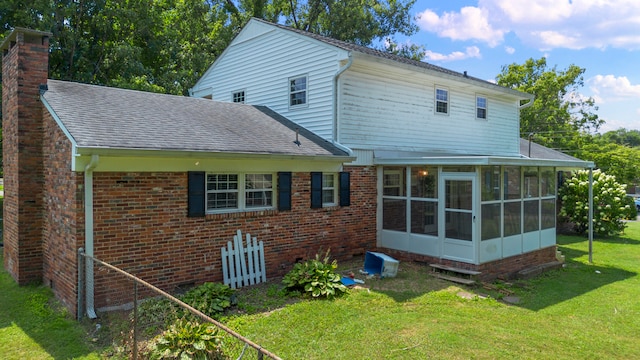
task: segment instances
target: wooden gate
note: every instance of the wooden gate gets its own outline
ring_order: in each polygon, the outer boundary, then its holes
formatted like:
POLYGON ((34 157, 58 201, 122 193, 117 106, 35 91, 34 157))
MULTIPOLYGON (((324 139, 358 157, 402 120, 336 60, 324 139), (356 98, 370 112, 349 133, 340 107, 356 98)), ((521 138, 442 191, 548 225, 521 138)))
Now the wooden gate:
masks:
POLYGON ((243 244, 243 239, 241 230, 237 230, 237 234, 234 237, 233 243, 229 241, 226 248, 221 248, 222 258, 223 279, 224 283, 235 289, 244 286, 257 284, 262 282, 266 282, 266 277, 263 241, 258 242, 256 237, 251 238, 250 234, 246 233, 246 248, 243 244))

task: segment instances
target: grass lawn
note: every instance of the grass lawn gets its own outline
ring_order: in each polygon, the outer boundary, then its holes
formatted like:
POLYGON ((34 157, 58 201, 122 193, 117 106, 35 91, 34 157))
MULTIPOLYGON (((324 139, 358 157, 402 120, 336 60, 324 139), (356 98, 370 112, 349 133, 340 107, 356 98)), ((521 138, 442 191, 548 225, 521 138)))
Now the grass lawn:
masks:
MULTIPOLYGON (((81 326, 63 311, 56 311, 50 290, 41 286, 29 286, 19 287, 4 269, 0 273, 0 359, 22 359, 99 359, 99 355, 91 350, 86 340, 86 334, 81 326)), ((0 263, 2 263, 2 248, 0 248, 0 263)))
MULTIPOLYGON (((226 320, 231 327, 284 359, 486 359, 507 358, 530 359, 640 359, 640 222, 632 222, 623 236, 610 239, 595 239, 592 265, 588 263, 588 242, 582 237, 558 236, 559 247, 567 259, 563 269, 550 272, 530 281, 499 284, 503 291, 487 290, 483 287, 467 288, 432 278, 426 266, 401 262, 396 278, 365 280, 367 289, 354 290, 348 297, 332 301, 304 301, 273 311, 231 317, 226 320), (509 305, 499 300, 504 293, 520 298, 519 304, 509 305)), ((248 290, 240 297, 241 304, 251 297, 277 292, 248 290)))
MULTIPOLYGON (((640 222, 632 222, 623 236, 609 239, 595 239, 593 264, 588 263, 588 242, 582 237, 558 236, 559 248, 566 257, 566 266, 528 281, 494 284, 494 288, 457 286, 430 276, 428 266, 401 261, 396 278, 366 279, 365 287, 352 290, 348 296, 332 301, 292 301, 282 295, 280 281, 239 290, 237 309, 222 320, 230 327, 284 359, 486 359, 507 358, 530 359, 640 359, 640 238, 640 222), (510 305, 502 301, 505 294, 519 298, 519 303, 510 305)), ((0 273, 0 359, 96 359, 109 352, 92 351, 83 328, 63 313, 51 310, 51 291, 42 287, 18 287, 6 272, 0 273)), ((362 261, 340 264, 340 271, 361 269, 362 261)))

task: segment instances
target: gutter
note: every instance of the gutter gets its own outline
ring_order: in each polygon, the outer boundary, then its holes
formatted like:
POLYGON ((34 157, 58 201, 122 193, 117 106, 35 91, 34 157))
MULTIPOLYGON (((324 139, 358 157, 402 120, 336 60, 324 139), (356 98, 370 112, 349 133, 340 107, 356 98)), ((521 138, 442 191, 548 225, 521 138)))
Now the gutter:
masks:
POLYGON ((533 105, 534 102, 534 98, 530 98, 528 102, 519 106, 519 110, 521 110, 529 107, 533 105))
MULTIPOLYGON (((84 169, 85 197, 84 195, 85 221, 85 253, 90 258, 94 257, 94 239, 93 206, 93 171, 99 163, 99 155, 93 154, 89 163, 84 169)), ((92 319, 97 318, 94 306, 94 287, 93 260, 87 261, 85 256, 85 278, 86 312, 88 317, 92 319)))
POLYGON ((338 143, 338 104, 337 106, 339 96, 338 95, 338 80, 341 74, 345 72, 348 68, 349 69, 353 62, 353 57, 350 51, 348 55, 348 60, 346 64, 339 69, 336 73, 334 77, 333 86, 333 116, 333 138, 332 143, 336 146, 347 152, 349 156, 353 156, 353 151, 347 147, 338 143))

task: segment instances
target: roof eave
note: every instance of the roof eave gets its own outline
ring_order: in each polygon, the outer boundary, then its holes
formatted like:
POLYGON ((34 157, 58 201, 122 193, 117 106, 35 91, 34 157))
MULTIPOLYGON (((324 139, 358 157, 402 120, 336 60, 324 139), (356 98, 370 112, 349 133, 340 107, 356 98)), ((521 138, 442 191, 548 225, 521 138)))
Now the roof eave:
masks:
POLYGON ((457 166, 463 165, 482 166, 506 165, 507 166, 527 166, 556 167, 566 169, 575 169, 594 168, 594 163, 587 161, 558 160, 548 159, 532 159, 524 157, 506 157, 484 156, 437 156, 433 157, 402 157, 374 158, 374 164, 379 165, 428 165, 457 166))
POLYGON ((97 147, 85 147, 76 148, 76 154, 79 156, 87 156, 94 155, 118 157, 128 157, 179 158, 217 158, 222 159, 283 160, 324 161, 325 162, 330 161, 340 163, 353 161, 357 158, 347 155, 318 155, 275 153, 232 152, 214 151, 209 151, 166 149, 147 149, 125 148, 97 147))
POLYGON ((506 94, 517 98, 521 100, 532 100, 536 97, 532 94, 523 92, 495 84, 488 81, 471 77, 456 73, 456 75, 450 74, 444 71, 440 71, 436 69, 432 69, 412 64, 399 62, 395 60, 382 57, 357 51, 351 51, 356 62, 359 59, 387 65, 398 68, 403 68, 412 71, 416 71, 433 76, 464 83, 473 86, 481 87, 490 91, 506 94))

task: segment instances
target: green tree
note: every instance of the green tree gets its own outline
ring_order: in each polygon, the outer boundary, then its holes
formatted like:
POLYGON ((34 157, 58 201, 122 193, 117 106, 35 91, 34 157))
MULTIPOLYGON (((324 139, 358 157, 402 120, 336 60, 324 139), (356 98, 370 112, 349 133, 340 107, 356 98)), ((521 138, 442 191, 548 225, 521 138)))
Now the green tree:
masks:
POLYGON ((594 141, 583 145, 577 154, 582 159, 593 161, 599 169, 608 174, 615 176, 618 181, 629 186, 634 186, 640 182, 640 167, 637 165, 640 164, 640 148, 633 148, 613 142, 609 142, 602 138, 595 137, 594 141))
POLYGON ((535 99, 532 105, 522 110, 520 116, 520 130, 522 138, 534 133, 534 140, 542 145, 560 150, 569 151, 578 149, 586 139, 585 135, 597 131, 604 121, 594 112, 598 109, 593 98, 584 98, 578 95, 578 90, 584 85, 583 74, 585 70, 575 65, 570 65, 566 70, 559 70, 555 67, 549 68, 545 57, 537 60, 529 59, 523 64, 512 64, 503 66, 501 72, 497 77, 497 84, 535 95, 535 99))
MULTIPOLYGON (((629 211, 629 205, 625 203, 626 194, 625 187, 617 182, 615 176, 606 174, 599 170, 593 170, 593 225, 594 233, 605 236, 610 236, 618 234, 623 231, 626 226, 622 220, 627 218, 629 211)), ((589 170, 581 170, 574 173, 572 178, 568 179, 559 190, 559 195, 562 200, 562 204, 559 215, 568 218, 574 225, 575 230, 580 234, 585 233, 589 227, 588 214, 589 208, 588 204, 589 170)))
POLYGON ((376 39, 381 41, 387 38, 392 38, 396 34, 412 35, 417 32, 418 28, 414 23, 409 11, 416 0, 389 0, 385 1, 369 0, 311 0, 303 1, 291 0, 288 7, 283 8, 283 14, 286 18, 285 23, 295 28, 315 33, 336 39, 346 41, 365 46, 370 46, 376 39))
POLYGON ((631 147, 640 147, 640 130, 628 130, 624 128, 620 128, 620 129, 604 133, 601 137, 603 140, 621 145, 625 145, 631 147))

